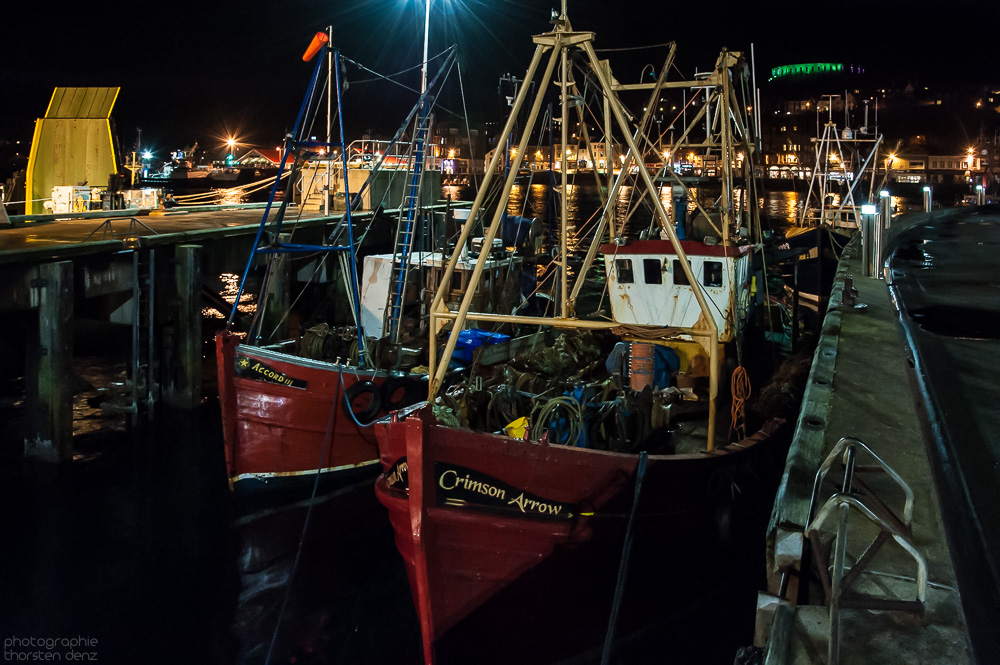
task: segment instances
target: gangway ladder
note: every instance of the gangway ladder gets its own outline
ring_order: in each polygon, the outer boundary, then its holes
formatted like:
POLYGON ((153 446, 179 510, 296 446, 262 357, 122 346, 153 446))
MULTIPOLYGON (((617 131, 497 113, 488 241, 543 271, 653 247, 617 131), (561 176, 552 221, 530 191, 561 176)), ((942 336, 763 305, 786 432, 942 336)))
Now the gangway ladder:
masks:
POLYGON ((132 425, 137 425, 143 416, 149 421, 154 419, 155 381, 153 370, 155 342, 154 338, 155 256, 154 250, 136 247, 133 251, 132 342, 130 369, 131 389, 131 403, 127 409, 131 414, 132 425))
POLYGON ((419 215, 423 176, 425 169, 425 149, 430 127, 429 101, 425 99, 416 123, 408 161, 410 170, 398 221, 389 287, 386 317, 383 326, 383 336, 388 336, 392 343, 397 343, 405 303, 406 285, 419 215))
POLYGON ((924 558, 914 545, 911 532, 914 498, 914 493, 905 481, 867 446, 857 438, 845 437, 839 440, 816 473, 805 534, 808 540, 829 607, 829 622, 828 665, 840 665, 840 611, 844 608, 910 612, 922 615, 926 605, 927 566, 924 558), (865 594, 853 588, 879 551, 891 538, 913 558, 916 564, 916 599, 910 600, 865 594), (879 533, 848 569, 847 561, 848 519, 853 509, 879 529, 879 533), (863 471, 884 472, 903 492, 904 500, 900 515, 879 498, 857 475, 863 471), (816 513, 822 484, 827 474, 841 457, 844 469, 841 490, 833 493, 816 513), (859 451, 867 454, 876 464, 866 467, 857 466, 856 458, 859 451), (830 540, 822 538, 822 532, 833 533, 832 562, 830 540), (826 527, 828 522, 834 522, 833 528, 826 527))

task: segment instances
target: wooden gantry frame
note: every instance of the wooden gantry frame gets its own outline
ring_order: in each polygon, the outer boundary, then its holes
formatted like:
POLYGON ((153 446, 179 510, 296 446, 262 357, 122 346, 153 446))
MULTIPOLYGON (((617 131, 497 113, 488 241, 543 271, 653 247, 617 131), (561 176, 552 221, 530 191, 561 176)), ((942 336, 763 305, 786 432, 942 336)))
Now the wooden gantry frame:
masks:
MULTIPOLYGON (((611 329, 621 324, 611 321, 575 319, 574 306, 586 273, 596 256, 602 235, 607 228, 615 238, 614 213, 616 195, 633 166, 644 184, 662 233, 667 236, 692 289, 702 314, 697 327, 675 329, 675 334, 707 339, 710 359, 708 449, 714 446, 720 363, 719 332, 704 290, 693 273, 683 247, 658 195, 658 185, 643 164, 639 140, 649 143, 644 131, 661 90, 670 88, 705 89, 706 102, 670 149, 672 153, 678 146, 720 150, 723 186, 721 199, 723 244, 730 242, 730 233, 741 225, 742 214, 736 210, 732 196, 735 145, 746 151, 744 164, 750 165, 755 149, 740 106, 736 106, 730 70, 739 63, 738 54, 723 51, 712 73, 696 81, 666 81, 676 51, 673 44, 656 82, 624 85, 614 80, 606 62, 599 59, 593 47, 594 33, 573 31, 566 13, 566 0, 562 0, 562 14, 553 18, 554 30, 534 37, 536 48, 523 81, 532 82, 547 52, 548 57, 499 200, 508 200, 549 85, 558 65, 561 97, 561 146, 567 145, 571 94, 577 90, 570 80, 570 51, 582 51, 598 81, 604 100, 606 141, 611 141, 613 122, 629 148, 617 178, 614 174, 610 146, 606 149, 608 178, 611 185, 598 226, 577 279, 570 292, 567 259, 568 206, 560 205, 560 242, 557 263, 560 275, 559 296, 555 317, 533 317, 469 311, 489 253, 481 252, 458 311, 450 310, 445 303, 445 289, 437 290, 430 309, 429 400, 434 400, 442 386, 461 331, 468 321, 536 325, 578 329, 611 329), (632 117, 618 97, 618 90, 651 90, 651 97, 637 131, 628 123, 632 117), (690 132, 706 118, 706 140, 699 145, 686 142, 690 132), (455 322, 440 358, 435 340, 448 321, 455 322), (712 106, 718 109, 714 122, 709 119, 712 106)), ((468 217, 474 221, 482 208, 491 180, 499 171, 503 150, 495 150, 468 217)), ((513 133, 516 119, 527 102, 530 85, 521 85, 497 144, 504 145, 513 133)), ((448 285, 474 224, 465 223, 440 283, 448 285)), ((505 213, 502 205, 498 207, 485 233, 484 247, 491 247, 505 213)), ((569 182, 566 149, 560 154, 561 192, 564 198, 569 182)), ((687 191, 687 186, 670 168, 669 175, 687 191)), ((752 168, 745 168, 747 183, 752 182, 752 168)), ((757 215, 756 200, 749 213, 757 215)))

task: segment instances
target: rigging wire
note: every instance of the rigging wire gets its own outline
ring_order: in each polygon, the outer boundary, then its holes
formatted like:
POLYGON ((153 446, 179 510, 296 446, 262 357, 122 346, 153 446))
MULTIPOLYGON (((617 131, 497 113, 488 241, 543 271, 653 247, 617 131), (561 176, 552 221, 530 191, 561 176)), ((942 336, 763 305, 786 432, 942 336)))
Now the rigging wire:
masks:
MULTIPOLYGON (((394 81, 393 77, 399 76, 422 68, 424 63, 419 63, 413 66, 388 75, 384 75, 346 56, 341 55, 342 60, 355 66, 362 70, 374 75, 375 78, 356 81, 351 82, 356 85, 381 80, 385 80, 399 85, 419 94, 419 91, 394 81)), ((427 59, 428 64, 444 56, 454 49, 454 46, 451 46, 441 52, 427 59)))
MULTIPOLYGON (((405 69, 390 75, 383 75, 358 62, 344 56, 341 56, 343 60, 365 71, 375 75, 375 78, 359 80, 352 83, 356 85, 384 80, 416 94, 421 94, 420 91, 413 87, 395 80, 392 77, 413 71, 423 66, 422 63, 413 67, 405 69)), ((440 53, 428 59, 428 63, 446 56, 451 51, 456 50, 457 46, 453 45, 440 53)), ((461 118, 463 116, 447 107, 437 104, 437 108, 450 115, 461 118)))
MULTIPOLYGON (((471 133, 467 108, 466 104, 466 100, 460 62, 457 62, 457 68, 460 92, 463 111, 463 116, 465 121, 466 137, 470 152, 470 167, 473 158, 471 133)), ((479 189, 478 171, 471 168, 469 169, 472 174, 474 191, 479 189)))
POLYGON ((671 46, 676 42, 668 42, 666 43, 648 45, 644 45, 629 47, 594 49, 597 53, 621 52, 628 51, 632 51, 652 49, 667 47, 671 46))

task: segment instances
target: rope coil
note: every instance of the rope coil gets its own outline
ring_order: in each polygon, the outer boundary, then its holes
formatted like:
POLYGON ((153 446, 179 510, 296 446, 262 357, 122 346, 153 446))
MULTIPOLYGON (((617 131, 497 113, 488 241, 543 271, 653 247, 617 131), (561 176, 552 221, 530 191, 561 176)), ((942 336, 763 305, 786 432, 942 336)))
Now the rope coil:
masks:
POLYGON ((732 404, 731 409, 731 420, 729 436, 732 441, 734 432, 738 437, 738 441, 746 437, 746 401, 751 393, 751 386, 748 374, 742 365, 737 367, 732 374, 731 383, 732 404))

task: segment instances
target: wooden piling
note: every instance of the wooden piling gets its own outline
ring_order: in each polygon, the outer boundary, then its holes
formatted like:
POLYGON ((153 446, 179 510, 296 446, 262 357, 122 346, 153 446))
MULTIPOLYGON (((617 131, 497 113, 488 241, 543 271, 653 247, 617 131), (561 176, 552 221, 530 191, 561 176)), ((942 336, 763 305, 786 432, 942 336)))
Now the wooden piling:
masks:
POLYGON ((28 383, 37 383, 37 397, 29 400, 28 426, 25 433, 24 456, 55 462, 71 461, 73 455, 72 438, 73 434, 72 387, 72 323, 74 302, 73 279, 73 263, 69 261, 40 264, 38 278, 34 285, 38 290, 39 343, 33 349, 27 360, 27 371, 34 379, 28 383))
POLYGON ((168 406, 184 410, 194 410, 200 404, 202 393, 202 260, 203 248, 199 245, 178 245, 175 251, 175 282, 177 293, 177 310, 175 316, 176 325, 172 335, 173 349, 168 350, 174 360, 175 368, 164 380, 164 401, 168 406))
MULTIPOLYGON (((265 344, 284 339, 288 336, 288 321, 287 316, 290 308, 291 298, 291 262, 290 255, 286 253, 276 253, 268 256, 269 265, 268 282, 268 292, 263 319, 263 324, 259 333, 265 344)), ((291 235, 282 233, 278 237, 279 244, 285 244, 290 241, 291 235)))

